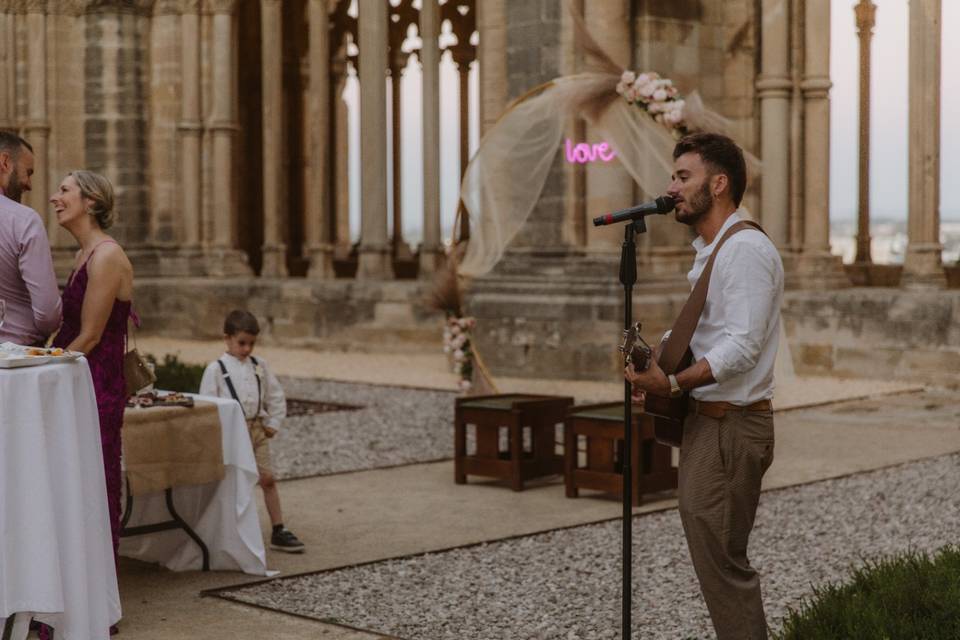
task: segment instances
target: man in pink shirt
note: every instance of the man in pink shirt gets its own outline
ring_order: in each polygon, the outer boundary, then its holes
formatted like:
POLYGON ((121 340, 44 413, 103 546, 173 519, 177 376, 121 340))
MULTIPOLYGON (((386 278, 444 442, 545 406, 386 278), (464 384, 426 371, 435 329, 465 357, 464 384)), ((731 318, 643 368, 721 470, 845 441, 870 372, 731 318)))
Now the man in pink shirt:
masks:
POLYGON ((0 300, 4 300, 6 309, 0 329, 0 342, 9 341, 25 345, 41 343, 60 326, 62 306, 47 235, 42 219, 34 210, 19 203, 23 193, 30 190, 34 164, 33 148, 17 135, 0 130, 0 300))

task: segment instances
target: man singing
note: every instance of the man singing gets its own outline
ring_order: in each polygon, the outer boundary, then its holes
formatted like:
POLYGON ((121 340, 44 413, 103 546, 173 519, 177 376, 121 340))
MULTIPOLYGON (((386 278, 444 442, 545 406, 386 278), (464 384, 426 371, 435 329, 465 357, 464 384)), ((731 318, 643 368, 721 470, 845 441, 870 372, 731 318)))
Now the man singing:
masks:
POLYGON ((41 343, 59 327, 61 319, 61 300, 55 276, 47 234, 42 220, 35 210, 20 204, 22 193, 30 191, 34 162, 32 147, 23 139, 12 133, 0 131, 0 300, 5 301, 5 313, 0 331, 0 342, 9 341, 26 345, 41 343))
MULTIPOLYGON (((703 312, 690 343, 694 364, 670 377, 654 362, 647 371, 637 373, 630 365, 625 374, 641 399, 644 393, 678 397, 688 390, 692 398, 680 448, 679 509, 693 565, 719 640, 767 638, 767 632, 758 573, 750 566, 746 549, 759 501, 762 477, 773 460, 774 438, 772 406, 774 365, 779 341, 780 310, 784 284, 782 261, 774 245, 761 231, 751 228, 735 232, 723 245, 715 259, 703 312)), ((742 150, 729 138, 715 134, 693 134, 680 140, 674 150, 674 174, 667 194, 676 200, 676 220, 694 228, 698 235, 693 245, 697 253, 687 279, 693 287, 723 234, 741 219, 738 211, 746 186, 746 170, 742 150)))

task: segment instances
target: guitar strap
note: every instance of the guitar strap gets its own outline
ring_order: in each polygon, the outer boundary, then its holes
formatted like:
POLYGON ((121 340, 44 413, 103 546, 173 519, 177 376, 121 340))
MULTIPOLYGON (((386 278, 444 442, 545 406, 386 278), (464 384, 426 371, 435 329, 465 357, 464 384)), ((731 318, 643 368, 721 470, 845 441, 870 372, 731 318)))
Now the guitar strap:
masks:
POLYGON ((723 244, 731 237, 740 231, 753 228, 765 233, 758 223, 742 220, 729 227, 715 247, 693 289, 676 320, 658 361, 659 365, 666 374, 675 374, 687 366, 692 362, 692 353, 688 347, 698 324, 705 305, 713 264, 723 244))

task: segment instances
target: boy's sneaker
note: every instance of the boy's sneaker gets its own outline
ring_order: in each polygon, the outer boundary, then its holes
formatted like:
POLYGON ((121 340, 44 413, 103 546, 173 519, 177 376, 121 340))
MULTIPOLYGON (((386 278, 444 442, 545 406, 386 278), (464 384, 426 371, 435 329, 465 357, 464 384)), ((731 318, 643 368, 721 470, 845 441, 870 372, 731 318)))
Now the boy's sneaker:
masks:
POLYGON ((286 529, 282 529, 272 533, 270 546, 272 549, 290 553, 299 553, 303 552, 305 548, 303 543, 290 531, 286 529))

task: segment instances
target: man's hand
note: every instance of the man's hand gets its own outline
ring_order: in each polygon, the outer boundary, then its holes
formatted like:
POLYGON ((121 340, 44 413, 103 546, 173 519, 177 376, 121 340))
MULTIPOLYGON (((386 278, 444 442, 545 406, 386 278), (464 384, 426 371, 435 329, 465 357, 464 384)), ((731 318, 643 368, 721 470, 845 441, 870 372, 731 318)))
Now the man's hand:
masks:
POLYGON ((645 371, 637 373, 632 364, 628 365, 625 370, 625 379, 630 382, 634 390, 634 396, 638 395, 636 391, 653 393, 662 396, 669 397, 671 388, 666 375, 659 366, 656 360, 651 360, 649 368, 645 371))
POLYGON ((268 439, 272 438, 276 435, 277 431, 276 429, 269 427, 264 426, 263 429, 265 435, 268 439))

